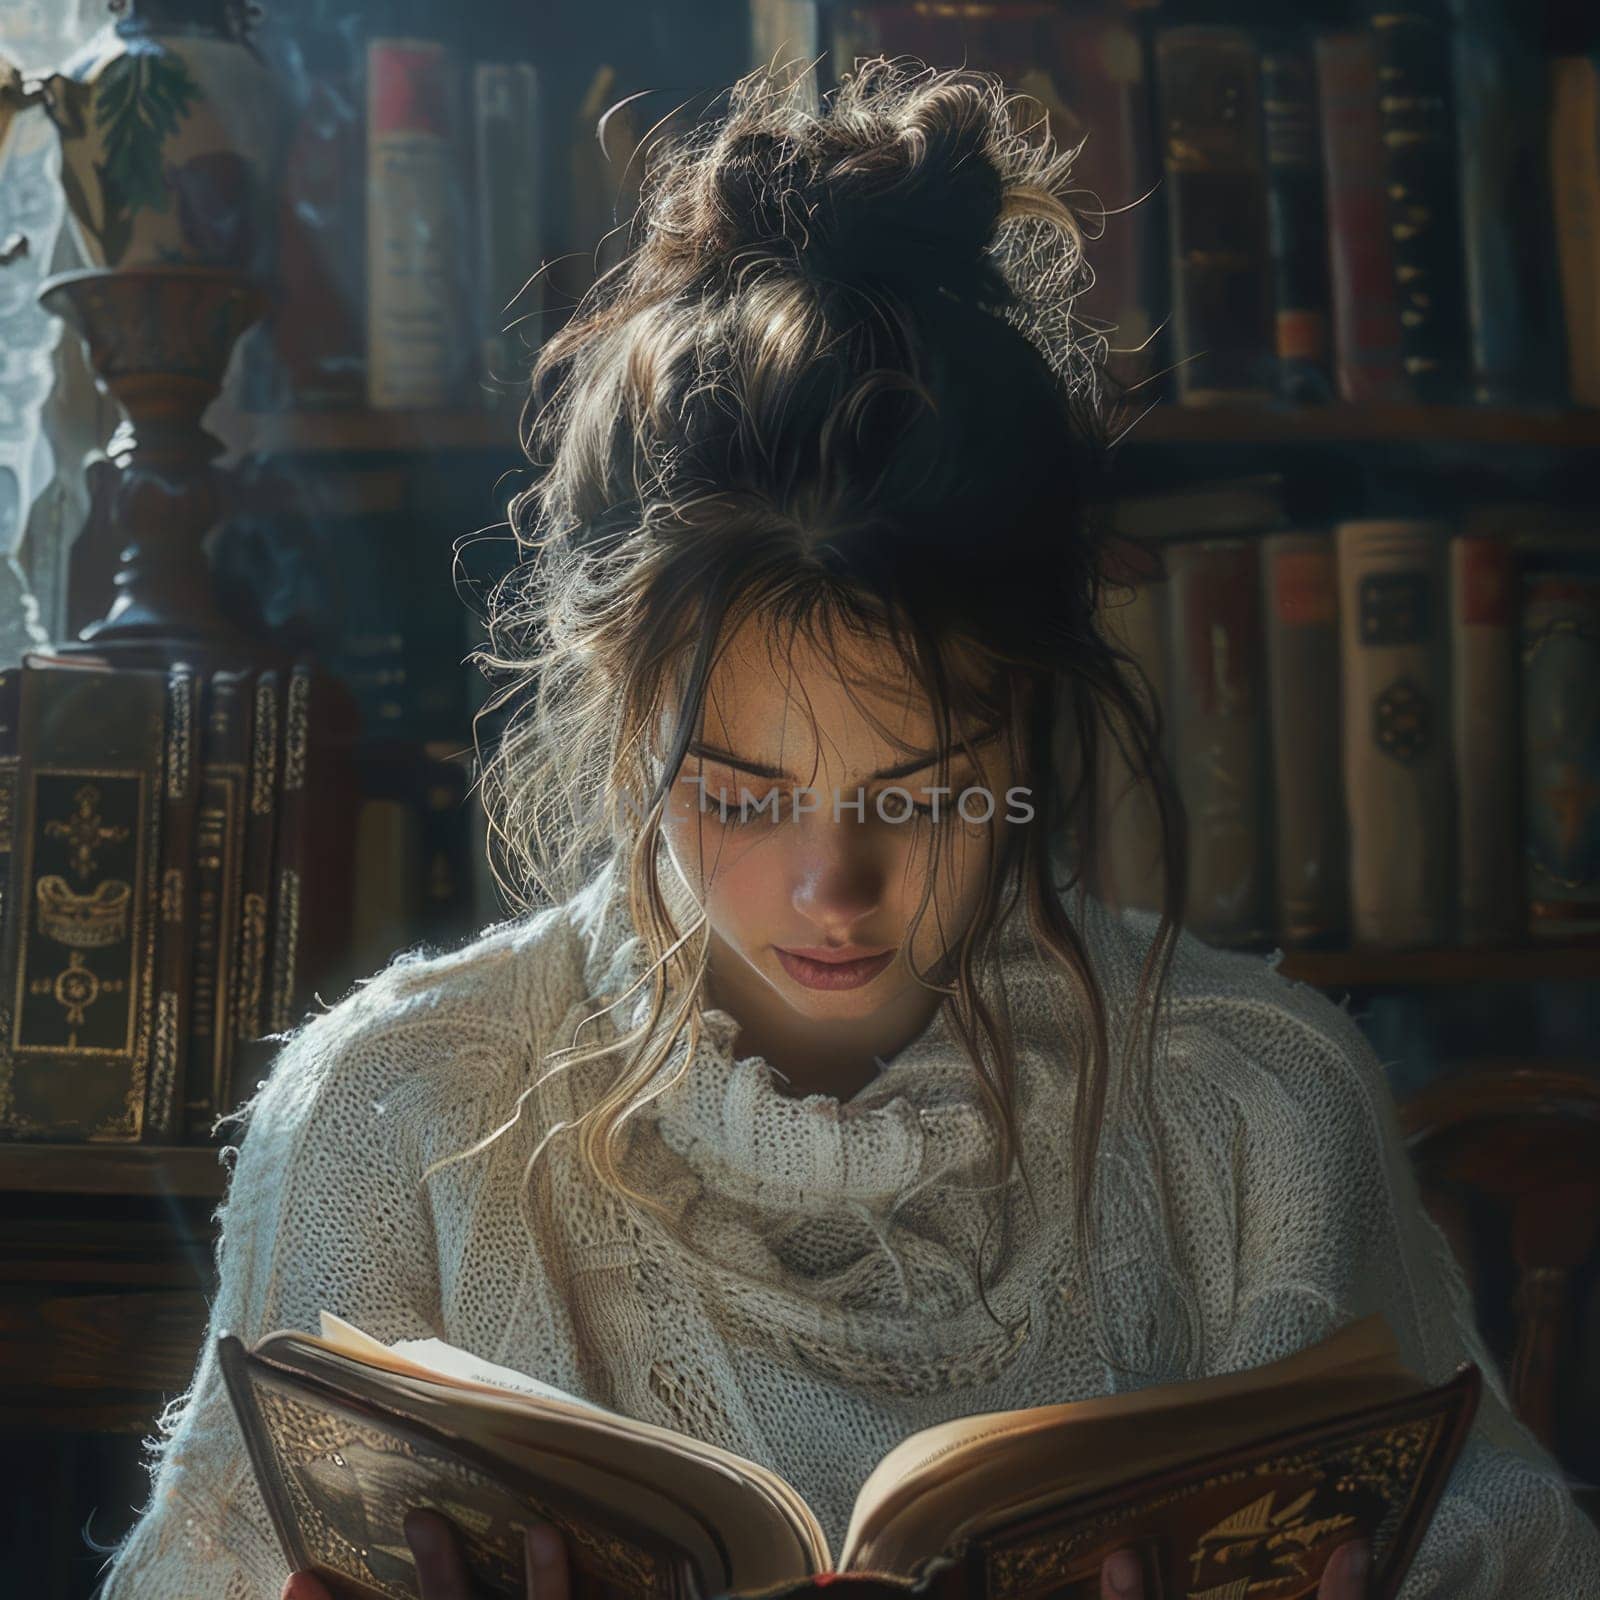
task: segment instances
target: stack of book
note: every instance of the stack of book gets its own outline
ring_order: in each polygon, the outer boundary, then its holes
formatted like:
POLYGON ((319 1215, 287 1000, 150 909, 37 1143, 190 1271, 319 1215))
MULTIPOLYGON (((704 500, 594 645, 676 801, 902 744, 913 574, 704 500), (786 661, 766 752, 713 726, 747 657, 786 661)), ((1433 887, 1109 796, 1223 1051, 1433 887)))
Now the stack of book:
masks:
MULTIPOLYGON (((1103 621, 1156 697, 1189 825, 1188 926, 1214 944, 1401 948, 1522 943, 1528 936, 1573 939, 1600 935, 1600 555, 1592 533, 1549 507, 1485 505, 1460 521, 1367 517, 1327 527, 1289 527, 1273 509, 1271 477, 1121 504, 1119 523, 1159 557, 1154 578, 1108 591, 1103 621)), ((1159 906, 1160 862, 1152 796, 1119 758, 1108 754, 1099 777, 1111 820, 1100 869, 1105 893, 1122 905, 1159 906)))
POLYGON ((38 654, 0 675, 0 770, 6 826, 0 842, 0 1136, 59 1141, 207 1142, 217 1122, 250 1095, 272 1058, 272 1035, 288 1029, 345 957, 351 907, 352 707, 343 687, 307 662, 251 670, 111 666, 99 657, 38 654))

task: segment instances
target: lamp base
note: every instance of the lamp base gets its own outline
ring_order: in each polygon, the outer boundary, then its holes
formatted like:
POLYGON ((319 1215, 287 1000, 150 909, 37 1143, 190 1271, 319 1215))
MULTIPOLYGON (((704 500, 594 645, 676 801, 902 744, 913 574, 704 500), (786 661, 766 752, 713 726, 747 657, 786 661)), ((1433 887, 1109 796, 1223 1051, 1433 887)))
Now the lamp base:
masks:
POLYGON ((38 301, 82 336, 99 383, 121 406, 129 419, 112 460, 115 475, 105 486, 105 515, 126 541, 113 583, 118 593, 108 612, 58 652, 140 660, 260 658, 261 646, 230 623, 216 605, 204 540, 227 506, 227 474, 213 464, 225 447, 200 424, 205 411, 219 392, 234 345, 267 306, 265 292, 244 273, 222 268, 163 266, 111 270, 93 269, 56 275, 41 285, 38 301))

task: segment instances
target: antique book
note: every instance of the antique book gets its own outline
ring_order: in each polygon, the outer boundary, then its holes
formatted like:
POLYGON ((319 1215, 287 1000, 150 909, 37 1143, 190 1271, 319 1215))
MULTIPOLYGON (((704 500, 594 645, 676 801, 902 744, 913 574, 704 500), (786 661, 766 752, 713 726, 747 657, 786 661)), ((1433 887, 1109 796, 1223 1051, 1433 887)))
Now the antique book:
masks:
POLYGON ((1455 862, 1453 780, 1450 745, 1444 525, 1422 520, 1359 519, 1335 526, 1340 595, 1344 780, 1349 823, 1352 934, 1357 943, 1375 948, 1430 947, 1446 942, 1452 920, 1452 881, 1455 862))
POLYGON ((280 785, 278 779, 281 752, 280 669, 270 667, 259 672, 252 689, 253 703, 244 811, 240 906, 233 976, 232 1025, 232 1059, 220 1103, 224 1115, 235 1109, 251 1092, 270 1065, 276 1048, 267 1040, 273 907, 274 853, 280 785))
POLYGON ((1266 166, 1268 215, 1279 391, 1285 399, 1323 403, 1333 399, 1325 195, 1316 94, 1316 68, 1312 36, 1300 27, 1265 30, 1261 36, 1260 81, 1266 166))
POLYGON ((1378 107, 1379 91, 1377 43, 1370 29, 1318 34, 1315 45, 1326 212, 1326 234, 1333 313, 1334 365, 1338 397, 1347 404, 1405 404, 1413 398, 1402 363, 1400 313, 1385 188, 1383 136, 1378 107))
POLYGON ((1574 551, 1554 542, 1544 549, 1532 543, 1523 550, 1520 602, 1522 837, 1529 932, 1539 939, 1590 938, 1600 932, 1600 722, 1593 709, 1600 703, 1600 561, 1593 550, 1574 551))
POLYGON ((72 661, 30 652, 22 663, 15 817, 0 1007, 0 1137, 136 1142, 145 1136, 146 1095, 152 1047, 166 676, 161 670, 109 669, 99 657, 72 661))
POLYGON ((156 963, 155 1021, 146 1116, 145 1138, 164 1143, 178 1142, 183 1134, 183 1090, 189 1046, 195 881, 193 850, 199 795, 199 720, 204 674, 189 662, 174 663, 168 673, 165 764, 161 787, 161 836, 159 910, 156 963))
POLYGON ((844 1573, 947 1600, 982 1594, 1001 1600, 1038 1592, 1094 1600, 1103 1557, 1127 1545, 1143 1563, 1148 1594, 1286 1600, 1311 1595, 1331 1550, 1354 1536, 1372 1540, 1374 1597, 1396 1594, 1474 1416, 1482 1375, 1470 1362, 1436 1385, 1406 1370, 1386 1320, 1374 1314, 1283 1360, 1233 1374, 1065 1403, 960 1417, 916 1432, 892 1448, 863 1480, 839 1550, 798 1491, 777 1472, 726 1449, 616 1412, 433 1339, 386 1346, 324 1311, 319 1335, 278 1331, 249 1348, 232 1334, 219 1337, 219 1364, 289 1569, 314 1571, 343 1600, 413 1600, 418 1589, 402 1525, 409 1508, 428 1505, 454 1520, 482 1594, 521 1595, 521 1531, 531 1519, 555 1522, 567 1539, 575 1599, 769 1595, 844 1573))
MULTIPOLYGON (((1153 789, 1124 751, 1130 732, 1121 718, 1102 729, 1097 775, 1103 840, 1091 863, 1096 896, 1112 907, 1160 911, 1164 897, 1164 861, 1159 810, 1153 789)), ((1167 576, 1150 547, 1130 546, 1120 565, 1120 581, 1133 586, 1129 596, 1101 604, 1101 631, 1131 658, 1120 667, 1131 692, 1162 717, 1162 754, 1170 759, 1170 720, 1164 709, 1168 696, 1166 621, 1167 576)), ((1074 730, 1063 725, 1061 736, 1071 742, 1074 730)))
POLYGON ((190 1048, 184 1088, 186 1137, 198 1143, 209 1142, 215 1121, 229 1109, 224 1102, 234 1053, 233 1004, 238 990, 234 980, 242 894, 242 860, 246 822, 248 758, 253 697, 250 671, 216 670, 206 684, 194 850, 194 953, 191 974, 190 1048))
POLYGON ((1600 406, 1600 142, 1594 133, 1600 120, 1600 61, 1590 55, 1564 55, 1549 59, 1548 165, 1562 301, 1568 393, 1573 404, 1587 407, 1600 406))
POLYGON ((540 136, 544 95, 538 69, 530 62, 483 61, 472 67, 472 108, 477 237, 475 305, 481 350, 480 393, 487 408, 512 411, 520 404, 538 341, 544 282, 538 277, 547 222, 540 136))
POLYGON ((1337 575, 1330 537, 1319 529, 1270 533, 1261 544, 1274 851, 1273 893, 1277 938, 1285 947, 1342 943, 1347 933, 1348 889, 1346 823, 1340 767, 1340 679, 1337 575))
POLYGON ((1220 538, 1177 542, 1165 551, 1170 591, 1167 609, 1169 678, 1167 705, 1171 725, 1173 766, 1188 818, 1187 927, 1203 940, 1226 947, 1258 944, 1272 935, 1272 848, 1267 780, 1267 719, 1260 595, 1260 542, 1253 538, 1220 538))
POLYGON ((1549 76, 1536 21, 1500 0, 1450 0, 1456 24, 1451 31, 1457 114, 1459 178, 1474 401, 1494 405, 1559 404, 1564 400, 1561 299, 1548 158, 1549 76))
POLYGON ((1520 743, 1516 622, 1516 561, 1510 541, 1499 537, 1463 533, 1450 538, 1449 609, 1451 720, 1457 814, 1457 938, 1463 944, 1498 945, 1519 943, 1524 930, 1523 867, 1518 846, 1520 743))
POLYGON ((1402 364, 1419 403, 1457 403, 1470 397, 1470 359, 1450 33, 1446 19, 1414 9, 1375 10, 1369 18, 1377 49, 1380 123, 1396 290, 1399 299, 1402 364))
POLYGON ((362 976, 350 966, 355 821, 361 802, 351 755, 360 726, 360 709, 351 690, 329 671, 306 659, 294 663, 284 682, 281 704, 282 759, 273 865, 272 953, 268 964, 267 1028, 280 1033, 293 1026, 318 983, 337 989, 342 980, 362 976))
POLYGON ((1157 32, 1155 50, 1162 156, 1168 195, 1168 253, 1175 335, 1176 387, 1180 404, 1264 403, 1275 395, 1277 365, 1267 211, 1267 188, 1256 39, 1244 29, 1202 25, 1165 28, 1157 32))
POLYGON ((373 408, 402 410, 461 404, 477 367, 478 339, 472 322, 465 193, 471 164, 463 148, 464 107, 460 63, 447 46, 435 39, 371 37, 367 45, 367 403, 373 408))

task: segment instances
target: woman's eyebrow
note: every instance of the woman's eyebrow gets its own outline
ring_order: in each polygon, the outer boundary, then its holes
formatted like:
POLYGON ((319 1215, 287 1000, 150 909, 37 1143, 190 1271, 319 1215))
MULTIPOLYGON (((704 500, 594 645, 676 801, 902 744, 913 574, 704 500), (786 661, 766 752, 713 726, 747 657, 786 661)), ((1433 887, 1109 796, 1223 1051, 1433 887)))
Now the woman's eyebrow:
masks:
MULTIPOLYGON (((687 753, 769 780, 797 781, 786 771, 768 764, 752 761, 697 740, 689 744, 687 753)), ((939 751, 916 752, 909 761, 872 773, 866 781, 871 782, 891 780, 912 775, 936 763, 939 758, 939 751)), ((994 724, 985 729, 978 730, 970 741, 972 747, 977 748, 995 741, 1002 732, 1000 725, 994 724)), ((958 750, 952 752, 952 759, 958 759, 965 752, 958 750)))

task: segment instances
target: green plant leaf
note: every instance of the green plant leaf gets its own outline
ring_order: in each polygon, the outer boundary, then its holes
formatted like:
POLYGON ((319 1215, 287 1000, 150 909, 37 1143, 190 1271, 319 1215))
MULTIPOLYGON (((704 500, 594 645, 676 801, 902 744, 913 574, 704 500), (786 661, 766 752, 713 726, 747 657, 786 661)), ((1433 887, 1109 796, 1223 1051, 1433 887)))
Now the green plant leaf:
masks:
POLYGON ((162 147, 186 116, 201 90, 181 58, 161 52, 131 51, 109 63, 97 81, 96 125, 104 134, 107 211, 167 210, 171 198, 163 174, 162 147))

